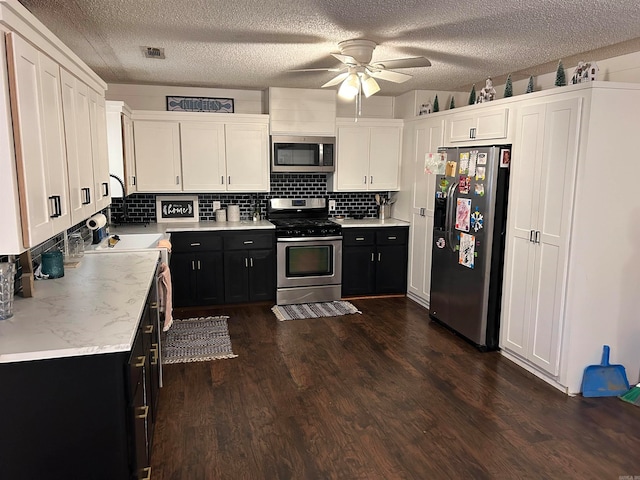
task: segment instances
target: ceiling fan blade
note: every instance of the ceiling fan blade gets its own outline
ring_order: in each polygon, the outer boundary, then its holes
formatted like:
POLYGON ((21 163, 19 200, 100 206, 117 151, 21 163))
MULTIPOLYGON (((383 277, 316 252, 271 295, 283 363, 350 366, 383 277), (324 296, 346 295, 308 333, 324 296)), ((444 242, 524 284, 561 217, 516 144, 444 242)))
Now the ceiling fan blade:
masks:
POLYGON ((345 68, 310 68, 306 69, 299 69, 287 70, 290 72, 327 72, 325 71, 332 72, 339 72, 343 70, 345 68))
POLYGON ((344 80, 349 74, 349 72, 345 72, 343 73, 338 75, 331 80, 322 85, 321 88, 330 87, 336 85, 344 80))
POLYGON ((382 61, 371 64, 374 67, 385 69, 410 68, 421 67, 426 67, 431 66, 431 62, 427 58, 423 57, 412 57, 408 58, 394 59, 382 61))
POLYGON ((371 77, 377 78, 383 80, 390 81, 396 83, 402 83, 411 79, 412 75, 396 72, 389 70, 385 70, 367 69, 367 71, 371 77))
POLYGON ((346 55, 332 53, 330 54, 341 62, 348 65, 357 65, 358 61, 354 58, 350 56, 346 55))

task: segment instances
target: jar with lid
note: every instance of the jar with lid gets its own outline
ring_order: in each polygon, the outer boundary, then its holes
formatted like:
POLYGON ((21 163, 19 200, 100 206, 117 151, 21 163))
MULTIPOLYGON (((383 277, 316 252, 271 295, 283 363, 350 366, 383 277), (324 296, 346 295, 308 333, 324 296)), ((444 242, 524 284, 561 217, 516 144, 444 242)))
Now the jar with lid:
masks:
POLYGON ((84 241, 80 233, 74 233, 69 236, 68 246, 69 250, 69 257, 76 259, 82 258, 84 254, 84 241))

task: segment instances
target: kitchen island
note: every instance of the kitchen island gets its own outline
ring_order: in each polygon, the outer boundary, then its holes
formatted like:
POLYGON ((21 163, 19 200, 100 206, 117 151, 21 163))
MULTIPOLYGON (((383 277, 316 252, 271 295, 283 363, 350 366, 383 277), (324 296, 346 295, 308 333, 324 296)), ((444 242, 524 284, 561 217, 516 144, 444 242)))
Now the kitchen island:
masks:
POLYGON ((45 478, 50 479, 89 478, 111 480, 142 478, 149 473, 151 446, 155 421, 160 375, 160 341, 158 333, 158 307, 155 278, 159 251, 140 251, 84 256, 77 268, 67 269, 63 278, 37 282, 33 298, 16 299, 14 317, 0 322, 0 411, 2 415, 2 434, 0 438, 0 477, 15 479, 45 478))

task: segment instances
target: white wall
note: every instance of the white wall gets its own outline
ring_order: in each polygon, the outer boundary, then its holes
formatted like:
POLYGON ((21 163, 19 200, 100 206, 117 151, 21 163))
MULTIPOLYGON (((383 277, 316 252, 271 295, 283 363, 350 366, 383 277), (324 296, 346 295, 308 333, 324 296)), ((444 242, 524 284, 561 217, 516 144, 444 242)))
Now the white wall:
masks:
POLYGON ((106 94, 106 100, 118 100, 123 101, 133 110, 166 111, 166 97, 174 95, 222 98, 234 98, 234 113, 253 114, 263 114, 263 98, 267 91, 210 88, 175 86, 139 85, 127 84, 109 84, 106 94))
MULTIPOLYGON (((368 98, 362 96, 361 117, 372 118, 394 118, 393 114, 394 108, 394 97, 375 95, 368 98)), ((355 99, 347 101, 336 95, 337 101, 337 117, 355 118, 356 114, 356 104, 355 99)))

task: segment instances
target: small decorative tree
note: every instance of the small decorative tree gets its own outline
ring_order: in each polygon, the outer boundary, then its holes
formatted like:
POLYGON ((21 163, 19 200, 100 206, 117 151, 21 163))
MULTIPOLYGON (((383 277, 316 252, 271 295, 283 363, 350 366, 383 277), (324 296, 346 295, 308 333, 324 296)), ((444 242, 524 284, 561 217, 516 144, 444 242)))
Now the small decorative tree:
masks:
POLYGON ((513 96, 513 88, 511 75, 509 74, 506 81, 505 85, 504 98, 511 97, 513 96))
POLYGON ((565 86, 567 85, 565 72, 565 70, 561 59, 558 64, 556 75, 555 84, 555 86, 565 86))
POLYGON ((469 99, 468 105, 472 105, 476 103, 476 93, 475 84, 473 84, 470 94, 469 99))
POLYGON ((455 107, 455 99, 453 95, 452 95, 449 107, 449 109, 454 109, 455 107))
POLYGON ((439 106, 438 97, 436 93, 433 105, 433 112, 439 112, 439 106))
POLYGON ((532 93, 534 90, 534 83, 533 76, 530 76, 529 79, 526 91, 526 93, 532 93))

